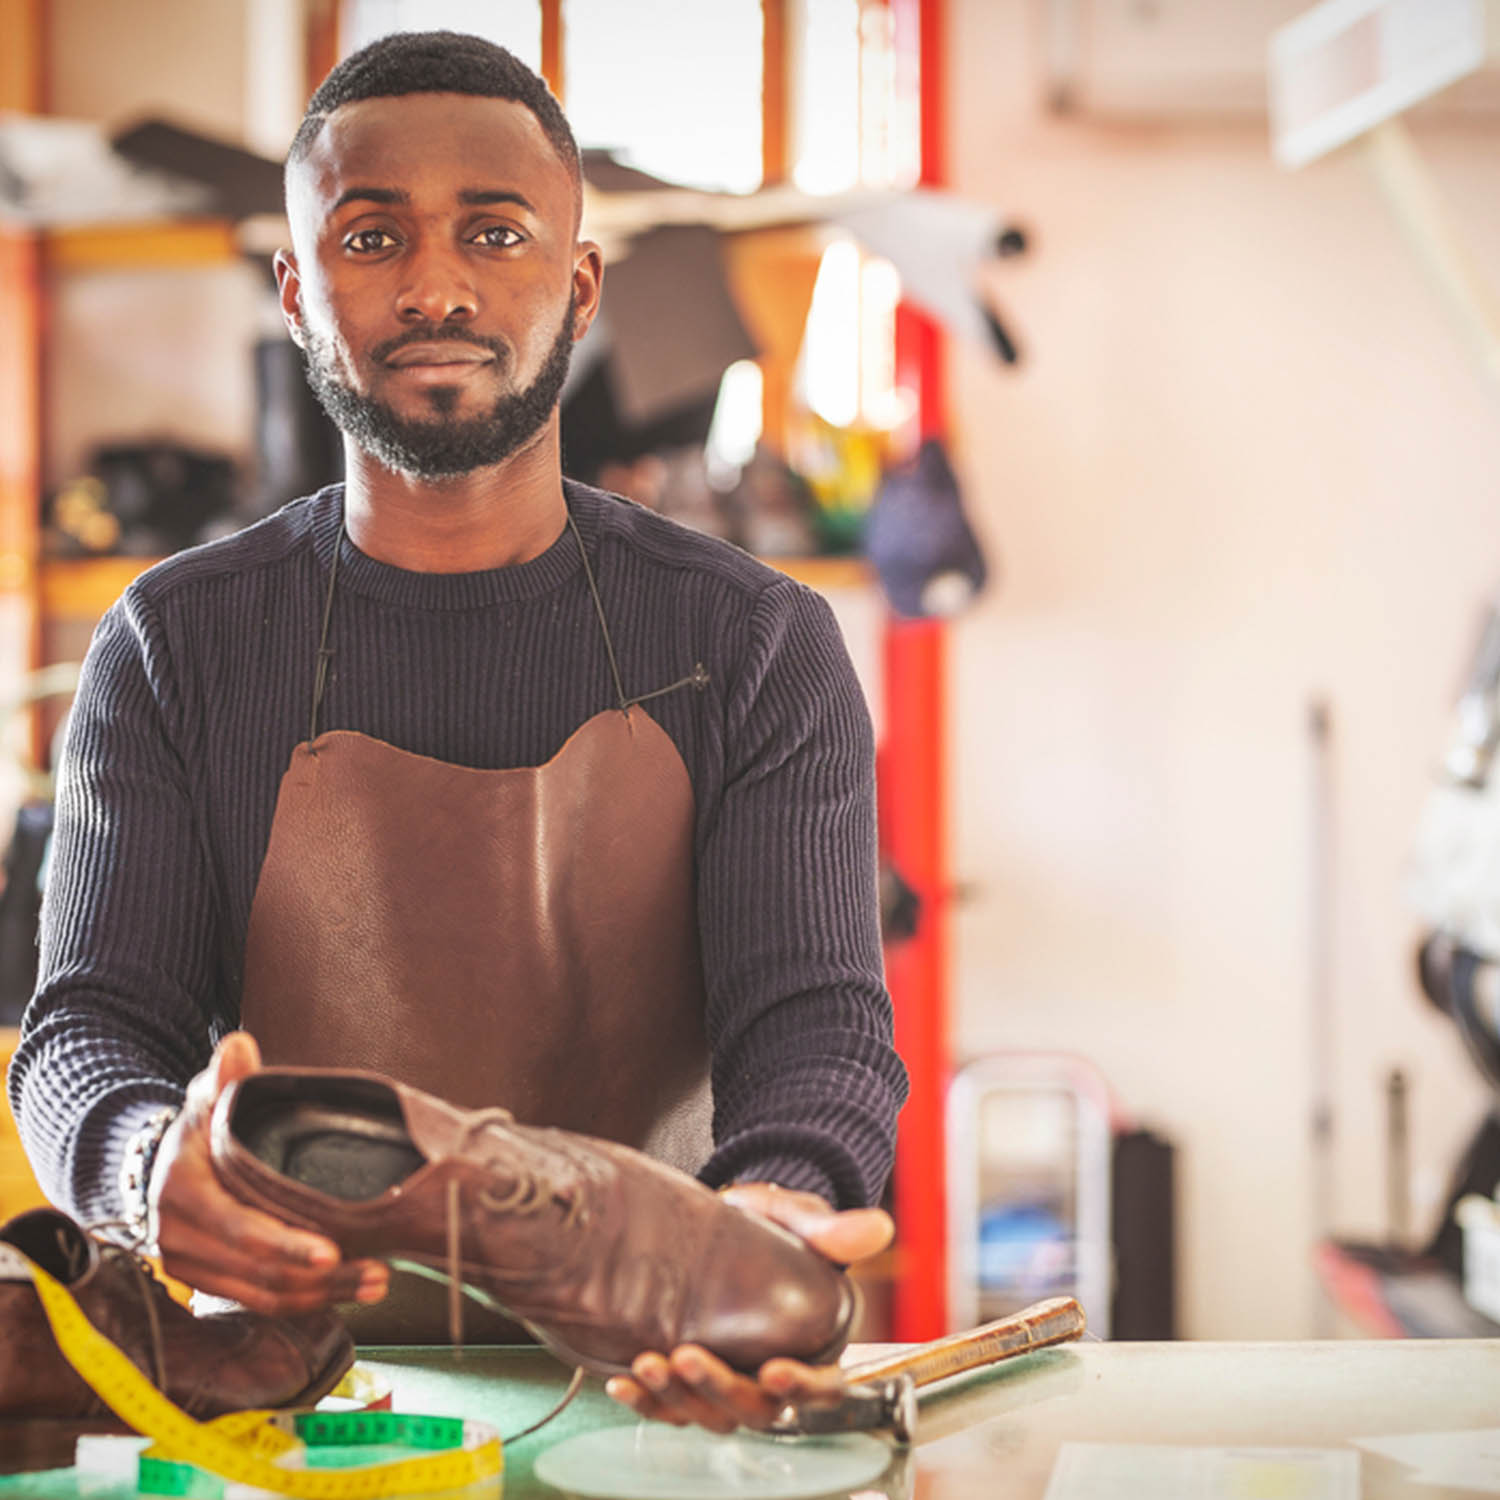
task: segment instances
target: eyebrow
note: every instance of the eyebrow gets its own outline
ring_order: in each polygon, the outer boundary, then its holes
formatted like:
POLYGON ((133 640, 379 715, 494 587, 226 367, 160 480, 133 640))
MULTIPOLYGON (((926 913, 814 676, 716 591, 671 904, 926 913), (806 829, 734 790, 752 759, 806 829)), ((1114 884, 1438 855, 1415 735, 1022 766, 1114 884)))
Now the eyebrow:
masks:
MULTIPOLYGON (((361 201, 384 205, 404 205, 410 203, 410 195, 403 190, 362 185, 355 185, 344 191, 333 205, 335 211, 352 202, 361 201)), ((462 190, 459 195, 460 202, 468 206, 477 206, 504 203, 515 204, 532 213, 536 212, 534 204, 522 194, 513 190, 476 188, 462 190)))
POLYGON ((485 205, 499 203, 509 203, 517 205, 532 213, 536 212, 533 204, 522 194, 513 190, 485 189, 468 189, 460 192, 460 201, 466 205, 485 205))

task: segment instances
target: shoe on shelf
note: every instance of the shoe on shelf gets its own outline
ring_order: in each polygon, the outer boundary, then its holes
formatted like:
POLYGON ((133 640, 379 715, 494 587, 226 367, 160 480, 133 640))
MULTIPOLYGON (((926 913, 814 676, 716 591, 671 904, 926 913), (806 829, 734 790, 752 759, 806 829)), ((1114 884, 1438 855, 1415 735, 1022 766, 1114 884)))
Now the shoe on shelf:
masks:
POLYGON ((354 1360, 353 1342, 332 1311, 275 1319, 244 1310, 200 1317, 173 1300, 163 1284, 134 1253, 89 1234, 61 1211, 45 1207, 20 1214, 0 1226, 0 1473, 70 1465, 77 1437, 86 1433, 129 1433, 59 1350, 30 1274, 33 1261, 68 1289, 86 1317, 178 1406, 200 1421, 240 1409, 308 1406, 332 1389, 354 1360))
POLYGON ((503 1109, 466 1110, 375 1073, 284 1067, 263 1069, 228 1086, 217 1102, 211 1129, 212 1166, 228 1192, 282 1219, 332 1238, 346 1256, 380 1258, 449 1279, 522 1323, 560 1359, 600 1374, 625 1373, 636 1355, 695 1342, 745 1373, 780 1354, 817 1364, 835 1360, 847 1341, 858 1305, 850 1278, 791 1233, 734 1206, 701 1183, 630 1148, 558 1129, 520 1125, 503 1109))

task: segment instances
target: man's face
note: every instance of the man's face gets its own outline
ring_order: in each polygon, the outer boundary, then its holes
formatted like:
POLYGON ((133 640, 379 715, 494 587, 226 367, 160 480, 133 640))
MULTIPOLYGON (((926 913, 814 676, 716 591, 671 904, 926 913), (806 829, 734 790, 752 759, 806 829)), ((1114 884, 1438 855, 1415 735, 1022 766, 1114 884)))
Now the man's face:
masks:
POLYGON ((528 445, 550 420, 567 371, 572 345, 585 332, 597 306, 600 271, 597 248, 576 243, 576 198, 572 179, 529 109, 512 101, 451 94, 420 94, 346 104, 329 117, 310 154, 290 175, 288 201, 296 256, 277 258, 283 311, 306 356, 310 382, 330 415, 354 442, 388 468, 432 480, 496 464, 528 445))

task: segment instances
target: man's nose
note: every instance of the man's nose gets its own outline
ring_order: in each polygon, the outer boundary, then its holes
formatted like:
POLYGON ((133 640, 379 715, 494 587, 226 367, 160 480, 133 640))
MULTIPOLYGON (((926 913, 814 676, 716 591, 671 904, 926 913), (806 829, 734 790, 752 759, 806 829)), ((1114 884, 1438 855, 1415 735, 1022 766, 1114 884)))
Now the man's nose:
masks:
POLYGON ((419 251, 408 258, 409 274, 398 295, 398 314, 404 321, 437 323, 472 320, 477 310, 477 292, 462 256, 445 250, 435 248, 419 251))

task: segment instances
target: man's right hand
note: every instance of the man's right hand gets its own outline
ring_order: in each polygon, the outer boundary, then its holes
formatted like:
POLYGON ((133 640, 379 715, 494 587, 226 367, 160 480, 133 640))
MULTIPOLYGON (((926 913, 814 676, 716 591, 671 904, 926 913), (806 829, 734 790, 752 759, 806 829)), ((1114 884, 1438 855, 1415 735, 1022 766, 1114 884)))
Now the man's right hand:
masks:
POLYGON ((235 1300, 256 1312, 280 1316, 321 1307, 336 1301, 373 1302, 386 1295, 389 1270, 381 1261, 342 1261, 337 1245, 323 1236, 294 1228, 226 1193, 213 1171, 210 1156, 210 1122, 216 1101, 226 1085, 260 1069, 258 1045, 247 1032, 234 1032, 222 1039, 207 1068, 189 1083, 182 1110, 165 1134, 153 1165, 149 1188, 163 1268, 169 1274, 206 1293, 235 1300))

